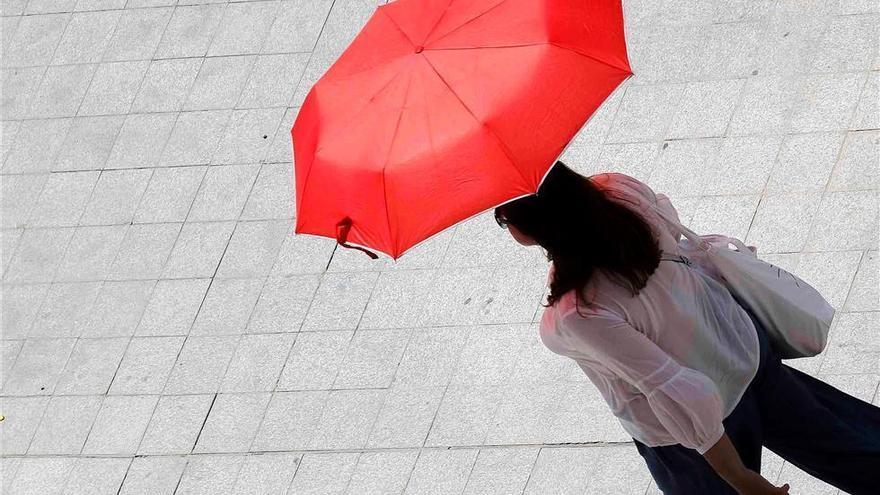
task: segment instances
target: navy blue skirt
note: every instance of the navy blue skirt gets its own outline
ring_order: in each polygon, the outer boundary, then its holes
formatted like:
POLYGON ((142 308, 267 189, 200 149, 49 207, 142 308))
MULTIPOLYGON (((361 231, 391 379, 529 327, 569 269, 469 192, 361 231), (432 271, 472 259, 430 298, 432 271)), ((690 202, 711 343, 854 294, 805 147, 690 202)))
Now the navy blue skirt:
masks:
MULTIPOLYGON (((826 383, 783 363, 773 347, 766 330, 743 302, 738 300, 750 315, 757 329, 760 345, 760 363, 756 374, 737 406, 723 421, 726 432, 746 467, 760 474, 762 445, 803 471, 852 495, 880 494, 880 408, 850 395, 826 383)), ((737 495, 737 491, 715 472, 706 459, 695 450, 679 445, 649 447, 633 439, 659 489, 665 494, 724 494, 737 495)), ((779 487, 788 481, 791 493, 800 493, 788 480, 769 480, 779 487)))

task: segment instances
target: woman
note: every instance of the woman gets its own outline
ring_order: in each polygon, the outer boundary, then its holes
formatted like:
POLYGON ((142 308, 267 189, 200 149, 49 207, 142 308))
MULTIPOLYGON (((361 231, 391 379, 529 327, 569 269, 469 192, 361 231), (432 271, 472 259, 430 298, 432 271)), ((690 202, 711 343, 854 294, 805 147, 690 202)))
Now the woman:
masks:
POLYGON ((540 328, 542 341, 551 351, 574 359, 599 390, 626 431, 630 433, 655 482, 664 494, 788 494, 789 483, 777 488, 759 474, 762 445, 811 475, 854 495, 880 494, 880 409, 782 363, 759 320, 721 282, 677 254, 681 232, 656 214, 648 204, 654 203, 677 219, 678 214, 665 195, 654 193, 646 184, 624 174, 612 173, 583 177, 558 160, 537 192, 495 208, 496 219, 521 244, 543 246, 550 261, 550 292, 540 328))

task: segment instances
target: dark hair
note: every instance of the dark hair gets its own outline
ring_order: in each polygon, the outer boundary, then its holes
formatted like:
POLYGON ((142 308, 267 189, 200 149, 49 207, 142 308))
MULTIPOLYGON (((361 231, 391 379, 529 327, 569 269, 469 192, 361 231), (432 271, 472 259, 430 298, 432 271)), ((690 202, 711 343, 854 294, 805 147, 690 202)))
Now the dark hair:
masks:
POLYGON ((495 207, 495 217, 501 216, 523 233, 533 238, 545 250, 548 261, 553 261, 555 269, 546 306, 553 306, 568 290, 577 289, 576 309, 582 317, 577 301, 581 301, 588 307, 593 307, 593 301, 584 300, 583 290, 592 278, 596 270, 601 270, 623 287, 627 281, 631 294, 636 295, 646 284, 648 278, 659 265, 661 255, 659 241, 651 227, 638 212, 610 199, 605 194, 614 195, 612 191, 603 191, 587 177, 579 174, 560 161, 556 161, 536 193, 495 207))

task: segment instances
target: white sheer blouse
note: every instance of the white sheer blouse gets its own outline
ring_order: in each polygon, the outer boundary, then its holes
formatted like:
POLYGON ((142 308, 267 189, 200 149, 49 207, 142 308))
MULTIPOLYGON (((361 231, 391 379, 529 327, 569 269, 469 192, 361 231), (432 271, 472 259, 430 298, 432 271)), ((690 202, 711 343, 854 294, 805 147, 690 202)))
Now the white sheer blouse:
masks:
MULTIPOLYGON (((575 291, 569 291, 554 306, 545 309, 540 325, 540 334, 543 344, 553 352, 574 359, 598 389, 625 430, 634 438, 649 446, 680 444, 703 454, 719 440, 724 431, 722 421, 736 406, 758 368, 759 346, 755 327, 745 310, 734 300, 725 286, 696 267, 670 261, 662 261, 643 289, 635 296, 600 273, 588 285, 584 295, 597 303, 592 310, 581 303, 579 311, 588 317, 577 314, 574 304, 575 291)), ((664 252, 676 254, 681 233, 664 222, 646 203, 651 201, 678 218, 677 212, 665 195, 655 193, 645 184, 625 174, 608 173, 591 176, 591 180, 643 215, 652 226, 664 252)), ((551 265, 548 284, 555 270, 551 265)))

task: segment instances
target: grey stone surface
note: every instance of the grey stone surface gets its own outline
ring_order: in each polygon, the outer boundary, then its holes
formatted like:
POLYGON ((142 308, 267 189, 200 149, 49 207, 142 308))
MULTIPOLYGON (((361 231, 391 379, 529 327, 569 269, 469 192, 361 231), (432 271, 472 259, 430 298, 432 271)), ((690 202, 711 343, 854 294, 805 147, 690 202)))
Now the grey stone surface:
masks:
POLYGON ((136 396, 108 396, 104 401, 83 448, 82 454, 99 455, 132 456, 136 452, 159 397, 152 395, 138 395, 136 396))
POLYGON ((148 456, 134 458, 122 483, 119 493, 129 495, 173 495, 180 482, 181 476, 187 464, 187 458, 172 456, 148 456))
POLYGON ((194 323, 190 331, 190 335, 198 336, 209 335, 233 335, 242 334, 259 295, 263 279, 221 279, 215 278, 211 284, 194 323))
POLYGON ((68 479, 64 493, 83 495, 113 495, 117 493, 132 461, 132 458, 117 458, 81 457, 78 461, 68 479))
POLYGON ((197 453, 226 452, 247 452, 253 439, 271 396, 270 393, 250 393, 246 394, 218 394, 212 405, 206 421, 200 433, 193 451, 197 453))
MULTIPOLYGON (((0 309, 0 472, 4 494, 492 494, 660 494, 634 444, 580 368, 545 348, 537 333, 548 265, 542 250, 520 246, 484 212, 432 237, 393 262, 384 256, 374 260, 323 237, 292 234, 296 219, 291 127, 309 90, 351 42, 382 0, 8 0, 0 3, 0 128, 0 309)), ((762 259, 799 274, 838 310, 823 354, 786 363, 865 401, 880 405, 878 244, 880 8, 875 0, 623 0, 626 34, 634 76, 608 97, 560 157, 584 175, 619 170, 670 196, 683 222, 700 233, 721 232, 757 246, 762 259)), ((761 474, 799 494, 845 494, 764 448, 761 474)))
POLYGON ((102 404, 102 396, 77 396, 65 397, 57 396, 50 399, 33 439, 28 449, 28 453, 34 455, 59 454, 79 454, 82 450, 93 424, 102 404))
POLYGON ((92 307, 92 313, 80 337, 111 337, 132 336, 141 320, 151 292, 156 284, 155 280, 123 280, 117 281, 109 280, 104 282, 92 307))
POLYGON ((278 380, 287 359, 295 339, 295 335, 285 334, 256 334, 242 336, 227 370, 221 388, 222 392, 245 392, 272 391, 276 388, 278 380))
POLYGON ((177 240, 182 227, 182 223, 157 223, 153 224, 137 224, 129 225, 125 233, 125 237, 116 253, 107 278, 111 280, 155 280, 162 273, 162 269, 177 240))
POLYGON ((109 392, 113 394, 156 394, 161 393, 184 341, 184 337, 170 337, 154 337, 132 338, 112 382, 109 392))
POLYGON ((172 454, 188 454, 192 451, 201 430, 205 423, 206 417, 214 399, 214 395, 204 394, 202 395, 167 395, 160 397, 143 438, 138 448, 138 454, 149 455, 172 454))
POLYGON ((3 397, 2 402, 4 413, 8 417, 4 420, 0 434, 2 434, 2 442, 0 442, 0 450, 5 455, 23 454, 27 451, 42 417, 45 409, 50 399, 49 397, 3 397))

